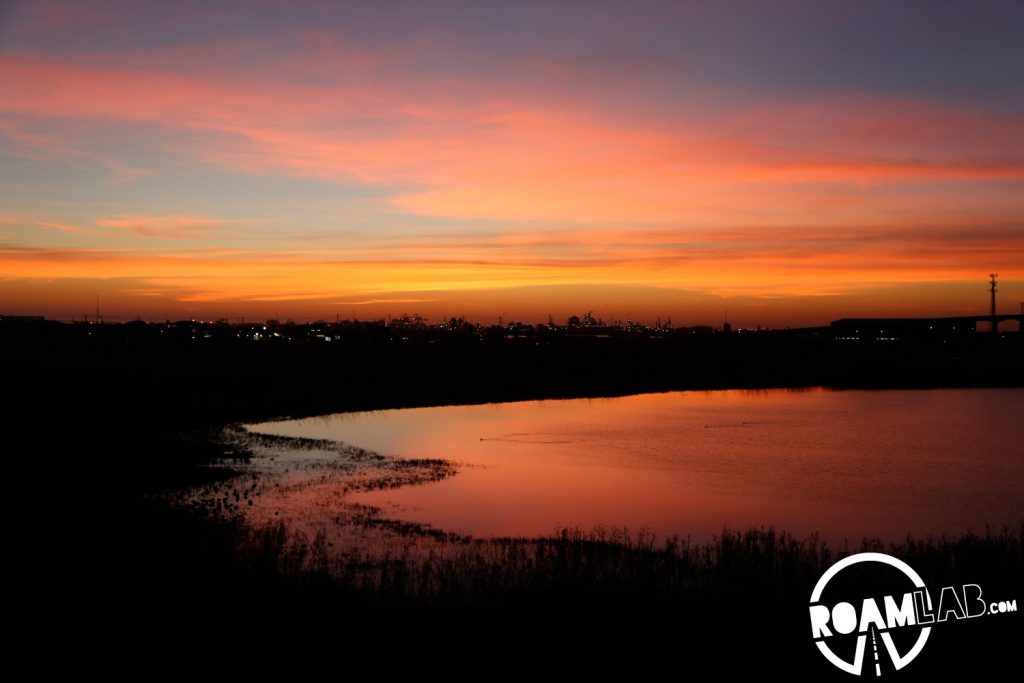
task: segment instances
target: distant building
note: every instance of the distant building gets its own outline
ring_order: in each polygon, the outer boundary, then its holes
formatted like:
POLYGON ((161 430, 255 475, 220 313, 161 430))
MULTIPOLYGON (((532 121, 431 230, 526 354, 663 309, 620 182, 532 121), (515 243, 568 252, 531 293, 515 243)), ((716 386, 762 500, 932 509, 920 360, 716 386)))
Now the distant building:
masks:
POLYGON ((991 324, 993 320, 997 323, 1012 320, 1020 322, 1022 315, 1004 315, 993 318, 989 315, 943 317, 933 318, 847 318, 834 321, 829 326, 834 338, 841 340, 858 340, 897 341, 901 339, 946 339, 976 334, 978 321, 991 324))

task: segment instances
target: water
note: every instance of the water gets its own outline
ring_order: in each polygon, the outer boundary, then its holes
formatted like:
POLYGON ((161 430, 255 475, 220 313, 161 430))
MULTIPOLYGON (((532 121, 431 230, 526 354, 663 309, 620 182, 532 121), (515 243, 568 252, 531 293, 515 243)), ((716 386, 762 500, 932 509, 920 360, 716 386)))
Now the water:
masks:
MULTIPOLYGON (((398 458, 439 458, 457 463, 457 474, 437 482, 345 494, 345 503, 379 507, 387 517, 424 524, 440 530, 482 536, 550 534, 560 527, 614 526, 705 539, 727 527, 773 526, 803 536, 815 531, 830 541, 857 541, 866 536, 898 541, 910 533, 916 536, 984 530, 985 525, 1017 524, 1024 516, 1024 389, 993 389, 901 391, 839 391, 801 390, 678 392, 605 399, 559 400, 380 411, 250 425, 246 428, 257 433, 334 440, 398 458)), ((290 507, 311 506, 298 496, 290 507)), ((323 506, 324 490, 318 491, 316 505, 323 506)))

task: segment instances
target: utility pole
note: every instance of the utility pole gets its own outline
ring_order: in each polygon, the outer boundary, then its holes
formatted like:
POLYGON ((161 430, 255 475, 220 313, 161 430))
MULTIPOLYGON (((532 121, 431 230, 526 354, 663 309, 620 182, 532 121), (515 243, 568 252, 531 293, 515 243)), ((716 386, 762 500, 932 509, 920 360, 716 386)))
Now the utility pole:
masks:
POLYGON ((997 279, 998 275, 993 273, 994 274, 990 274, 990 284, 991 304, 990 308, 991 322, 991 330, 994 334, 998 332, 998 324, 996 320, 996 299, 997 279))

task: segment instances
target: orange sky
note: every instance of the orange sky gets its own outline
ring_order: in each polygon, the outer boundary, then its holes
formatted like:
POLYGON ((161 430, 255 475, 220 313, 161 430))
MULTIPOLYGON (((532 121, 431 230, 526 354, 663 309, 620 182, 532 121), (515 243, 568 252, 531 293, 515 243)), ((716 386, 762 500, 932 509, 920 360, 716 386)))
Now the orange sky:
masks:
POLYGON ((407 312, 490 321, 501 315, 535 321, 593 310, 604 317, 671 318, 681 324, 720 322, 727 308, 736 324, 813 325, 849 315, 953 314, 986 310, 988 273, 1000 273, 1002 309, 1015 311, 1024 296, 1024 119, 1015 68, 987 53, 1024 57, 999 16, 894 15, 891 29, 845 15, 846 30, 876 37, 911 22, 916 38, 890 41, 867 58, 853 42, 822 45, 815 31, 838 20, 834 13, 807 3, 795 23, 766 24, 718 11, 643 2, 627 16, 613 2, 582 18, 566 7, 507 11, 479 2, 473 12, 397 18, 366 6, 343 18, 313 3, 273 18, 272 1, 263 12, 224 20, 215 3, 183 4, 173 15, 111 2, 84 9, 61 3, 13 4, 0 35, 0 313, 39 313, 65 319, 91 312, 100 293, 106 318, 229 317, 364 318, 407 312), (973 21, 971 33, 949 32, 973 21))

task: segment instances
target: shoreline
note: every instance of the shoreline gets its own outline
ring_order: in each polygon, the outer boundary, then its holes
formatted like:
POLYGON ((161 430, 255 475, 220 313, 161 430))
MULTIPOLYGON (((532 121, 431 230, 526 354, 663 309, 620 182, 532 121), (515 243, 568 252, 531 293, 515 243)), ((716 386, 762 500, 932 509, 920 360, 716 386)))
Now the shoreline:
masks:
POLYGON ((366 410, 544 399, 608 397, 666 391, 826 387, 836 389, 898 389, 1024 387, 1024 346, 1016 340, 986 339, 980 335, 951 344, 847 344, 826 338, 748 337, 733 336, 658 340, 626 339, 583 345, 568 343, 539 346, 523 340, 499 340, 467 345, 455 339, 448 343, 335 347, 300 345, 137 343, 116 339, 24 339, 0 335, 0 348, 11 367, 10 383, 24 397, 15 407, 15 416, 31 424, 51 413, 90 433, 117 414, 121 429, 138 425, 138 432, 200 429, 235 422, 257 422, 285 416, 298 417, 366 410))
POLYGON ((355 408, 326 413, 309 413, 282 414, 229 423, 225 426, 238 425, 246 427, 290 421, 310 420, 338 415, 351 415, 406 410, 528 403, 551 401, 565 401, 615 399, 675 393, 766 392, 791 392, 795 393, 820 391, 833 392, 871 392, 958 391, 975 391, 1024 389, 1024 384, 1007 384, 1003 385, 951 385, 865 386, 789 385, 767 386, 722 386, 630 391, 626 393, 573 395, 544 395, 536 397, 437 403, 426 402, 411 404, 400 404, 369 408, 355 408))
MULTIPOLYGON (((530 538, 547 534, 559 524, 575 524, 587 528, 593 525, 620 525, 624 524, 655 529, 660 539, 672 534, 691 535, 702 541, 707 540, 720 529, 715 520, 739 528, 767 523, 799 536, 816 533, 834 544, 857 543, 865 536, 881 538, 888 542, 902 540, 908 532, 918 537, 933 537, 981 530, 988 524, 1016 523, 1018 517, 1005 513, 1014 509, 1004 504, 987 503, 986 499, 970 498, 976 505, 957 504, 956 509, 931 520, 918 511, 931 500, 928 496, 949 491, 949 476, 930 479, 927 468, 922 468, 920 457, 912 455, 919 443, 900 440, 899 465, 906 472, 916 472, 930 494, 922 493, 891 509, 897 524, 886 522, 868 506, 850 506, 850 489, 869 497, 882 484, 890 493, 899 489, 880 481, 872 489, 858 488, 848 489, 826 486, 831 493, 809 487, 807 476, 785 476, 761 469, 758 474, 743 475, 739 470, 730 479, 731 491, 743 491, 763 502, 741 515, 732 509, 728 490, 717 499, 707 498, 702 505, 710 514, 664 499, 667 506, 661 512, 621 501, 617 503, 592 500, 589 506, 564 508, 556 517, 544 514, 509 524, 519 514, 507 504, 492 505, 478 495, 482 489, 504 498, 536 501, 543 507, 560 504, 557 498, 533 489, 530 482, 518 479, 512 473, 515 463, 524 458, 531 463, 532 453, 568 458, 579 452, 579 446, 504 446, 516 451, 477 451, 475 431, 471 438, 433 439, 438 444, 424 443, 414 430, 425 421, 440 420, 461 435, 478 424, 487 424, 491 430, 500 430, 509 418, 521 423, 530 431, 545 430, 552 426, 544 421, 547 400, 481 404, 342 413, 239 425, 250 440, 264 439, 271 450, 278 449, 283 453, 294 452, 293 444, 306 444, 307 449, 318 445, 320 451, 337 449, 344 460, 342 451, 370 449, 379 453, 377 466, 384 462, 448 464, 450 471, 443 477, 415 478, 402 480, 399 491, 362 495, 343 479, 336 483, 337 498, 355 496, 355 503, 381 507, 379 515, 397 522, 424 525, 448 534, 468 534, 480 538, 489 538, 511 533, 530 538), (461 479, 464 466, 489 468, 495 465, 508 465, 506 475, 471 471, 473 483, 461 479), (815 523, 807 512, 812 504, 826 505, 831 517, 815 523), (443 489, 431 486, 431 493, 414 485, 450 479, 457 474, 456 478, 444 484, 443 489), (396 428, 407 437, 394 442, 383 435, 396 428), (860 521, 855 524, 840 521, 847 510, 860 521), (771 485, 790 492, 781 497, 773 496, 771 485), (606 514, 590 514, 594 504, 604 506, 606 514), (799 511, 788 515, 779 513, 785 510, 790 503, 799 511), (476 514, 482 515, 491 522, 472 522, 476 514), (460 503, 464 494, 475 504, 460 503), (512 412, 501 410, 506 405, 513 408, 512 412), (442 501, 443 496, 456 497, 446 502, 442 501), (405 410, 413 411, 410 415, 402 417, 405 410), (484 452, 492 455, 480 458, 484 452), (556 450, 535 451, 539 448, 556 450)), ((809 391, 788 389, 673 392, 592 399, 553 399, 557 404, 567 400, 568 405, 554 408, 560 414, 572 415, 579 424, 577 431, 563 437, 577 442, 598 414, 610 420, 620 410, 627 410, 629 415, 642 414, 647 410, 658 411, 674 407, 687 411, 674 418, 668 432, 657 432, 672 441, 676 429, 684 429, 698 449, 712 448, 723 439, 740 439, 740 443, 755 441, 760 445, 736 451, 745 458, 752 457, 750 465, 769 455, 776 459, 785 451, 787 440, 795 437, 806 442, 810 433, 819 444, 818 452, 808 452, 793 461, 787 453, 783 460, 801 468, 826 466, 837 472, 856 473, 840 463, 848 458, 859 461, 858 454, 845 447, 844 442, 832 440, 827 433, 813 432, 813 422, 822 410, 858 410, 846 418, 860 433, 866 425, 872 424, 878 410, 890 411, 912 398, 883 397, 888 391, 876 398, 871 397, 876 391, 854 390, 862 396, 843 397, 849 390, 834 391, 826 388, 816 388, 809 391), (685 415, 697 416, 704 410, 718 415, 725 406, 736 413, 736 422, 744 415, 753 415, 753 421, 726 425, 706 424, 703 416, 687 419, 685 415), (748 427, 756 431, 748 435, 713 437, 695 433, 703 428, 724 426, 748 427), (777 419, 784 419, 787 426, 779 428, 777 419), (775 410, 784 411, 779 418, 775 410)), ((1019 398, 1020 389, 983 390, 989 395, 969 398, 964 389, 947 390, 952 395, 947 398, 918 397, 928 405, 941 405, 956 413, 966 410, 995 409, 1004 420, 1008 416, 1001 407, 1019 398)), ((998 500, 1019 500, 1014 489, 998 488, 1005 478, 975 475, 963 480, 959 485, 974 485, 974 490, 999 491, 1003 494, 998 500)), ((685 481, 699 475, 709 463, 699 458, 691 464, 681 466, 680 472, 692 471, 679 479, 671 495, 678 500, 687 497, 680 492, 691 491, 685 481)), ((315 514, 311 519, 320 519, 337 504, 339 515, 345 506, 324 491, 316 494, 315 514)), ((323 477, 341 476, 334 461, 323 461, 318 455, 303 466, 311 478, 318 466, 323 477)), ((264 460, 269 453, 265 452, 259 457, 245 463, 244 472, 260 473, 260 478, 278 476, 264 460)), ((621 486, 634 486, 634 476, 645 477, 645 457, 637 452, 637 459, 628 472, 622 471, 621 486)), ((581 473, 592 478, 588 471, 562 467, 547 471, 549 477, 559 477, 568 484, 581 473)), ((932 439, 930 443, 952 464, 960 463, 968 454, 959 450, 948 453, 942 450, 943 442, 932 439)), ((277 496, 278 505, 292 506, 291 498, 298 500, 300 494, 295 476, 291 474, 289 499, 277 496)), ((860 447, 881 454, 887 441, 876 439, 864 441, 860 447)), ((908 420, 927 416, 902 407, 893 416, 902 415, 908 420)), ((989 463, 1010 478, 1015 474, 994 459, 989 463)), ((880 456, 868 460, 883 469, 891 458, 880 456)), ((268 503, 255 500, 256 509, 243 507, 243 512, 257 512, 268 503)), ((320 492, 323 482, 314 477, 311 488, 320 492)), ((668 447, 665 452, 677 453, 673 457, 687 458, 686 454, 668 447)), ((943 425, 933 421, 927 423, 937 430, 943 425)), ((291 520, 296 512, 281 512, 291 520)), ((658 485, 647 489, 657 496, 658 485)), ((306 499, 315 493, 311 491, 301 494, 306 499)), ((530 467, 547 467, 539 461, 530 467)), ((923 395, 933 390, 914 390, 923 395)), ((1009 445, 1003 439, 1000 449, 1009 445)), ((977 433, 971 438, 980 438, 983 434, 977 433)), ((588 495, 582 491, 578 494, 584 498, 588 495)), ((645 478, 648 484, 657 483, 645 478)))

